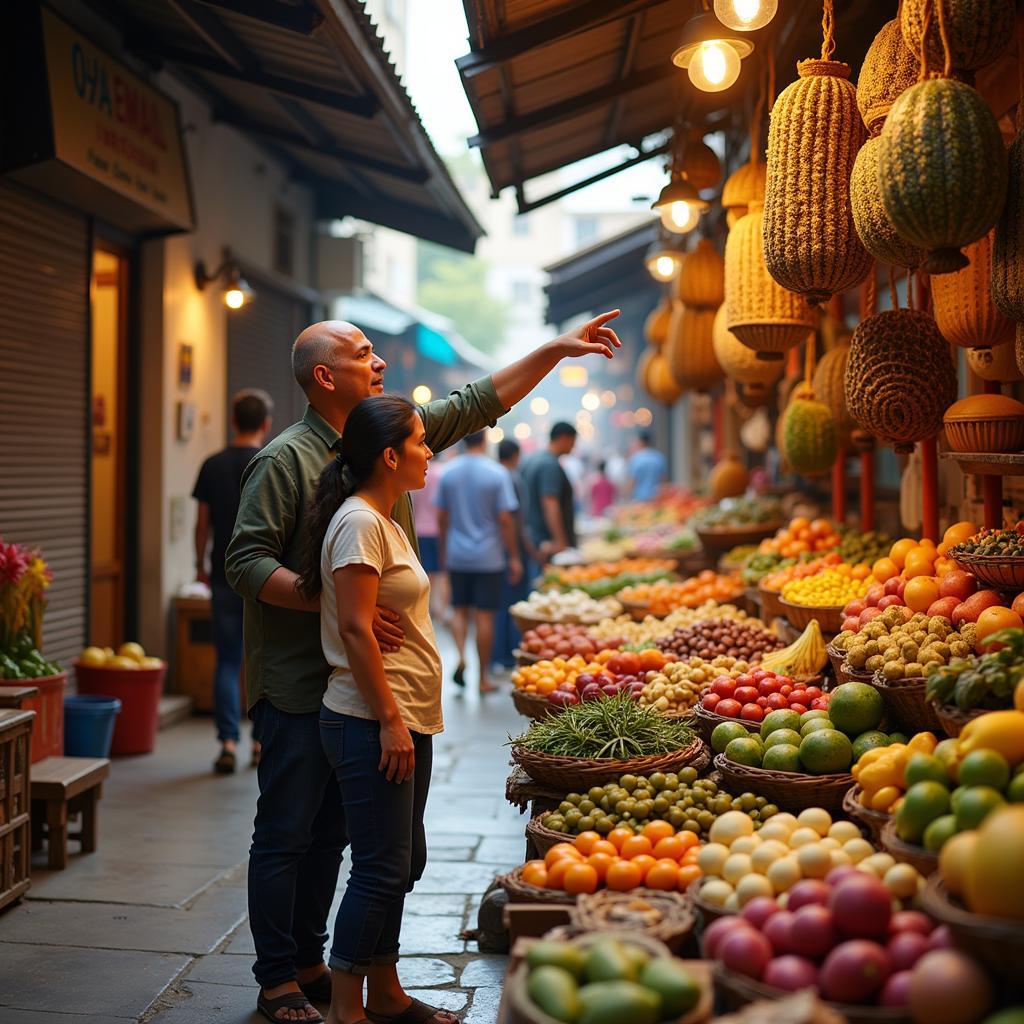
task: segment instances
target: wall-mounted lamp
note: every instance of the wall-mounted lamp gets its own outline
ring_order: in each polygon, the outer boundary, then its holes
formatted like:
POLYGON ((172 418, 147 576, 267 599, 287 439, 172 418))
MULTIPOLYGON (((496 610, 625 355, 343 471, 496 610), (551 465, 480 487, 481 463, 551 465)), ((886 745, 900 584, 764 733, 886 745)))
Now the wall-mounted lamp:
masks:
POLYGON ((205 263, 201 260, 196 263, 194 270, 195 282, 198 290, 203 291, 210 284, 221 278, 224 280, 223 293, 223 300, 228 309, 239 309, 256 296, 254 291, 243 276, 239 267, 229 250, 225 249, 221 264, 211 273, 206 270, 205 263))

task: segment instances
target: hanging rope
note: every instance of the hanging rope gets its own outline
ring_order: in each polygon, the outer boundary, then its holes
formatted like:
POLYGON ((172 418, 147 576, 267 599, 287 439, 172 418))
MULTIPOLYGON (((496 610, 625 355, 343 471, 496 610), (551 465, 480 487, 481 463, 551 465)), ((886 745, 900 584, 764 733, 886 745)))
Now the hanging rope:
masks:
POLYGON ((768 87, 767 91, 769 107, 769 112, 774 106, 776 95, 776 71, 774 47, 768 52, 768 87))
POLYGON ((927 79, 929 74, 928 65, 928 58, 927 35, 930 28, 933 12, 933 0, 925 0, 923 13, 922 28, 920 43, 921 58, 920 63, 919 76, 918 80, 923 81, 927 79))
MULTIPOLYGON (((750 130, 750 144, 749 163, 755 163, 760 162, 760 145, 761 123, 766 95, 766 89, 761 89, 756 99, 752 116, 750 130)), ((766 79, 768 74, 766 65, 762 70, 762 82, 766 79)))
POLYGON ((823 39, 821 54, 821 60, 826 61, 831 59, 835 49, 833 0, 824 0, 822 21, 823 39))
POLYGON ((951 48, 948 36, 943 0, 934 0, 937 5, 939 30, 944 53, 944 58, 943 77, 947 78, 951 77, 952 67, 952 55, 951 48))
POLYGON ((873 264, 872 268, 861 289, 860 298, 860 317, 862 321, 875 314, 877 305, 877 264, 873 264))

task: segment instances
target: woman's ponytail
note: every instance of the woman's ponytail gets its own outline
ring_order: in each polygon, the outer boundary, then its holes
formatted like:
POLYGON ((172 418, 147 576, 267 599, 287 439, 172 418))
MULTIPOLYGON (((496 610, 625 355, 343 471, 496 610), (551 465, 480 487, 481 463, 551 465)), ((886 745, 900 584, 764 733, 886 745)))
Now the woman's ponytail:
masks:
POLYGON ((357 486, 350 469, 342 456, 338 455, 327 464, 318 479, 313 503, 307 513, 308 530, 302 554, 301 569, 297 585, 300 594, 308 600, 315 600, 322 590, 321 571, 321 552, 328 528, 334 515, 343 502, 355 492, 357 486))

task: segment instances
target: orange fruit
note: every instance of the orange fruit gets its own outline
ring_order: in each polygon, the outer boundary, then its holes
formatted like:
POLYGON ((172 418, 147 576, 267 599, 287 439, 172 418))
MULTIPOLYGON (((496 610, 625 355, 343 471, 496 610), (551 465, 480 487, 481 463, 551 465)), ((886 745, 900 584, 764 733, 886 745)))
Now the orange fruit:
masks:
POLYGON ((599 853, 606 854, 613 857, 618 856, 619 851, 614 845, 605 839, 601 839, 593 845, 590 851, 590 855, 599 853))
POLYGON ((695 856, 699 851, 700 840, 697 834, 687 830, 678 832, 676 837, 685 845, 687 852, 693 851, 695 856))
POLYGON ((595 831, 589 830, 578 834, 573 842, 574 847, 578 850, 585 856, 589 855, 593 850, 593 845, 601 840, 601 835, 595 831))
POLYGON ((674 836, 676 831, 675 827, 667 821, 656 819, 646 824, 641 831, 641 835, 649 840, 653 847, 662 839, 669 837, 674 836))
POLYGON ((608 868, 605 881, 607 888, 613 891, 629 891, 639 886, 643 880, 643 875, 639 867, 631 861, 625 860, 619 860, 612 863, 608 868))
POLYGON ((632 829, 625 827, 616 827, 607 835, 606 839, 615 847, 616 851, 621 851, 623 845, 626 840, 632 838, 635 834, 632 829))
POLYGON ((559 842, 550 848, 544 858, 544 863, 549 870, 553 863, 558 860, 567 857, 579 861, 583 861, 583 854, 570 843, 566 842, 559 842))
POLYGON ((573 894, 585 893, 590 894, 595 892, 598 886, 599 878, 597 868, 587 863, 579 863, 571 865, 565 873, 563 887, 566 892, 573 894))
POLYGON ((853 566, 851 572, 851 577, 855 580, 866 580, 872 573, 872 568, 864 563, 858 563, 853 566))
POLYGON ((646 877, 647 873, 657 862, 655 858, 648 854, 639 854, 630 861, 640 869, 642 877, 646 877))
POLYGON ((521 876, 523 882, 543 888, 546 888, 548 879, 546 867, 543 860, 533 860, 526 863, 523 868, 521 876))
POLYGON ((681 862, 683 864, 694 864, 698 862, 700 851, 700 846, 693 846, 684 855, 681 862))
MULTIPOLYGON (((1024 628, 1024 622, 1021 615, 1009 608, 1002 606, 992 606, 984 610, 977 619, 976 648, 977 652, 985 649, 983 642, 990 635, 1003 629, 1015 628, 1017 629, 1024 628)), ((995 649, 998 645, 994 645, 987 650, 995 649)))
POLYGON ((911 579, 921 576, 928 576, 933 575, 934 571, 935 552, 926 548, 919 547, 912 550, 907 556, 905 567, 906 578, 911 579))
POLYGON ((1020 592, 1014 599, 1010 608, 1019 615, 1024 616, 1024 592, 1020 592))
POLYGON ((918 541, 918 547, 929 548, 932 552, 936 550, 936 545, 935 541, 926 537, 918 541))
POLYGON ((872 565, 872 575, 877 582, 883 583, 894 576, 898 575, 900 568, 892 558, 880 558, 872 565))
POLYGON ((934 572, 936 577, 941 578, 959 569, 957 563, 953 560, 947 557, 938 557, 934 564, 934 572))
POLYGON ((597 872, 599 880, 603 881, 607 874, 609 868, 618 858, 606 853, 592 853, 587 858, 586 863, 592 866, 597 872))
POLYGON ((906 557, 910 550, 917 546, 917 542, 911 538, 902 538, 893 544, 890 550, 889 557, 897 566, 900 569, 904 568, 906 557))
POLYGON ((974 536, 978 532, 978 528, 975 524, 968 521, 961 521, 949 527, 945 532, 943 539, 943 543, 950 547, 960 544, 974 536))
POLYGON ((660 890, 672 890, 677 889, 679 865, 672 859, 663 859, 657 861, 648 871, 644 880, 645 887, 660 890))
POLYGON ((674 835, 659 840, 656 844, 653 850, 653 856, 659 859, 669 858, 676 862, 678 862, 686 852, 687 848, 678 836, 674 835))
POLYGON ((939 588, 937 580, 930 576, 923 575, 909 579, 905 586, 903 598, 905 605, 915 612, 925 612, 933 602, 939 599, 939 588))
POLYGON ((624 841, 620 848, 620 855, 627 859, 632 859, 637 856, 645 854, 649 855, 653 849, 653 845, 650 839, 643 835, 635 835, 624 841))
POLYGON ((554 889, 564 889, 564 884, 565 876, 568 870, 573 866, 583 864, 583 861, 567 857, 563 857, 556 860, 547 867, 547 887, 554 889))
POLYGON ((700 868, 695 864, 686 864, 678 868, 677 873, 677 887, 679 891, 685 891, 693 881, 701 877, 702 873, 700 868))

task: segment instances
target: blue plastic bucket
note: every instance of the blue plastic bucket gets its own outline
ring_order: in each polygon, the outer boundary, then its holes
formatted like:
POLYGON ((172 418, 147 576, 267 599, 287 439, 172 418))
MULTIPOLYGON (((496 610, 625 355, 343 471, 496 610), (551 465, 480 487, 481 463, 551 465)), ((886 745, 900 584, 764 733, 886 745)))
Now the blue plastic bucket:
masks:
POLYGON ((97 757, 109 757, 116 718, 121 709, 121 701, 116 698, 99 695, 69 695, 64 698, 65 727, 64 738, 64 752, 66 756, 97 757))

